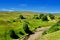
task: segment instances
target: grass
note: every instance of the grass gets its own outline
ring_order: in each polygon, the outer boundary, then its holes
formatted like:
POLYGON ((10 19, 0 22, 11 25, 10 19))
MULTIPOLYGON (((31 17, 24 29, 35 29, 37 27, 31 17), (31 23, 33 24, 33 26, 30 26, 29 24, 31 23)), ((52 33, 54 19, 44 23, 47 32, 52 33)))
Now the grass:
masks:
POLYGON ((60 40, 60 21, 57 22, 57 23, 52 26, 51 27, 49 30, 43 32, 43 34, 46 34, 44 35, 39 39, 36 40, 60 40))
POLYGON ((46 34, 58 31, 59 29, 60 31, 60 21, 58 21, 58 22, 51 26, 49 30, 43 32, 43 35, 46 34))
POLYGON ((39 26, 44 27, 51 26, 57 22, 49 21, 48 22, 46 21, 43 22, 41 19, 33 19, 33 18, 34 15, 38 15, 40 13, 28 12, 0 12, 0 40, 15 40, 13 39, 9 36, 10 34, 10 30, 13 29, 17 35, 21 38, 27 35, 23 29, 23 27, 24 21, 28 21, 30 23, 28 25, 31 31, 34 31, 36 27, 37 29, 39 26), (28 19, 24 19, 20 20, 22 19, 16 19, 20 16, 18 15, 22 15, 28 19), (25 34, 23 35, 19 34, 19 32, 23 32, 25 34), (13 22, 13 20, 16 20, 16 22, 13 22))
POLYGON ((60 29, 59 31, 51 33, 44 35, 39 39, 36 40, 60 40, 60 29))

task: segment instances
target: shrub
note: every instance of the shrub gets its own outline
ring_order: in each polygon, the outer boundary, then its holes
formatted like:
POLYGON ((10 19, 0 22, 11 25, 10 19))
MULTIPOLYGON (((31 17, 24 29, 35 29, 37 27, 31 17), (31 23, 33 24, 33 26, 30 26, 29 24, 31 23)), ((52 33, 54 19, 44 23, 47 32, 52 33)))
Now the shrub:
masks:
POLYGON ((21 19, 25 19, 22 14, 21 16, 20 14, 19 18, 21 19))
POLYGON ((13 20, 13 22, 16 22, 16 20, 13 20))
POLYGON ((40 14, 39 16, 40 20, 44 15, 45 14, 40 14))
POLYGON ((33 19, 34 18, 35 19, 39 19, 38 15, 34 15, 33 19))
POLYGON ((41 34, 44 35, 48 33, 45 31, 41 34))
POLYGON ((55 19, 55 16, 51 14, 49 14, 49 16, 51 20, 55 19))
POLYGON ((60 17, 58 18, 59 20, 60 18, 60 17))
POLYGON ((11 23, 11 21, 6 21, 9 23, 11 23))
POLYGON ((10 37, 14 39, 18 39, 20 37, 16 35, 14 31, 15 30, 11 30, 10 35, 10 37))
POLYGON ((24 33, 20 31, 19 34, 24 35, 24 33))
POLYGON ((41 18, 42 20, 43 21, 49 21, 46 15, 45 15, 41 18))
POLYGON ((23 21, 27 24, 28 24, 30 23, 26 20, 23 21))
POLYGON ((38 26, 38 28, 41 28, 41 26, 38 26))
POLYGON ((30 30, 29 29, 28 24, 26 23, 24 23, 23 28, 26 33, 30 35, 31 34, 32 34, 34 33, 30 30))

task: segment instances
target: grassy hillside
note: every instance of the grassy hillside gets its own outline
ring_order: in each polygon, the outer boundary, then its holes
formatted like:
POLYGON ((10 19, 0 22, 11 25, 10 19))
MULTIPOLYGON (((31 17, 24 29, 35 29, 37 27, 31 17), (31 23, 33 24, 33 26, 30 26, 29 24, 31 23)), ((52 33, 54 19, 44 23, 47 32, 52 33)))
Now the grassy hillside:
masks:
POLYGON ((24 22, 26 21, 30 24, 28 24, 30 30, 33 31, 40 26, 42 27, 46 27, 51 26, 57 22, 58 19, 56 19, 56 21, 52 20, 48 21, 43 21, 40 19, 33 19, 34 15, 39 15, 41 13, 29 12, 0 12, 0 40, 14 40, 9 36, 12 29, 14 30, 17 35, 21 38, 27 35, 24 30, 23 27, 24 22), (19 19, 20 14, 21 15, 22 15, 27 19, 19 19), (18 32, 21 32, 25 35, 23 35, 18 32))
POLYGON ((43 36, 39 39, 37 40, 60 40, 60 30, 58 31, 53 33, 49 33, 49 34, 43 36))
POLYGON ((43 34, 46 34, 58 31, 59 29, 60 31, 60 21, 57 22, 57 23, 51 26, 49 30, 43 32, 43 34))
POLYGON ((59 36, 60 32, 60 19, 58 22, 51 26, 48 30, 43 32, 42 34, 44 35, 39 39, 37 40, 60 40, 60 34, 59 36))

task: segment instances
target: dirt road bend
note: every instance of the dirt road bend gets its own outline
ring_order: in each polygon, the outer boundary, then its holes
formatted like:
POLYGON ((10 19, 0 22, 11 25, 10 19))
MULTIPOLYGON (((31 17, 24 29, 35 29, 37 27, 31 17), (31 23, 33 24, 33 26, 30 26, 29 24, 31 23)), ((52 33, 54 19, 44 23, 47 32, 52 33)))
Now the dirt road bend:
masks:
POLYGON ((36 34, 29 35, 31 36, 27 39, 30 40, 36 40, 38 38, 42 36, 42 34, 44 31, 49 29, 49 27, 45 28, 46 27, 42 28, 38 28, 36 32, 34 33, 36 34))
POLYGON ((25 39, 18 39, 21 40, 35 40, 40 37, 42 36, 42 34, 44 31, 49 29, 49 27, 44 27, 42 28, 38 28, 35 33, 24 38, 27 38, 25 39))

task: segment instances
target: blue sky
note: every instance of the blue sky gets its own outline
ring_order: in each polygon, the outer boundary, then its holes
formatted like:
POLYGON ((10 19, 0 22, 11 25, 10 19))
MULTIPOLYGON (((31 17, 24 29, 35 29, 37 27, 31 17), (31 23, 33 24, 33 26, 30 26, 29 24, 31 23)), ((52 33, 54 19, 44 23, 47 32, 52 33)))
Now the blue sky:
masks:
POLYGON ((27 11, 40 12, 48 12, 51 13, 49 12, 54 13, 60 13, 60 0, 0 0, 0 11, 27 11))

